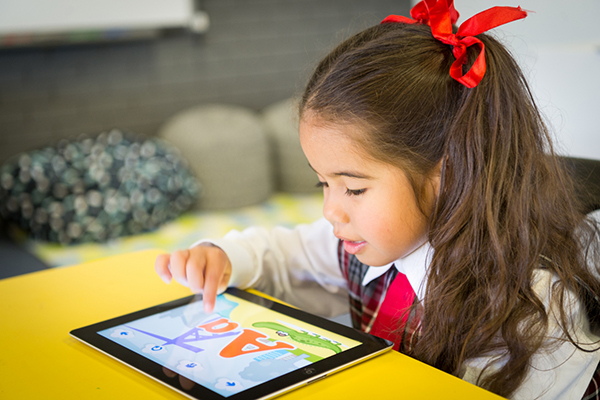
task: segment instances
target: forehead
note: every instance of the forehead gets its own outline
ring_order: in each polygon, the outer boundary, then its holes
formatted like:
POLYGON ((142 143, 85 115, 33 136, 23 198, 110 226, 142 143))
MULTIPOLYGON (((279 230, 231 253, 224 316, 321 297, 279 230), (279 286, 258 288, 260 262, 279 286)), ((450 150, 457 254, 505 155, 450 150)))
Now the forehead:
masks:
POLYGON ((299 128, 300 141, 305 152, 308 150, 326 150, 331 154, 349 153, 360 158, 366 157, 366 153, 356 140, 356 128, 350 125, 335 124, 316 119, 303 119, 300 121, 299 128))
POLYGON ((350 124, 335 124, 313 119, 301 119, 299 128, 300 140, 304 152, 311 166, 319 173, 325 174, 343 170, 362 171, 366 173, 371 170, 390 166, 373 158, 355 138, 360 137, 361 133, 356 127, 350 124))

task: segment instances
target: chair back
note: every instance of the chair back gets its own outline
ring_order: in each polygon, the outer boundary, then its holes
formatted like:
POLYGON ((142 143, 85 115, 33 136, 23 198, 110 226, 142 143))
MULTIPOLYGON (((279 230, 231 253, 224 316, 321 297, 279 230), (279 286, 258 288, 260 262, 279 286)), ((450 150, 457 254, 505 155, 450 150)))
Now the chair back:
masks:
POLYGON ((576 184, 576 194, 580 202, 583 212, 587 214, 595 210, 600 209, 600 160, 565 157, 560 157, 564 162, 567 169, 573 178, 576 184))

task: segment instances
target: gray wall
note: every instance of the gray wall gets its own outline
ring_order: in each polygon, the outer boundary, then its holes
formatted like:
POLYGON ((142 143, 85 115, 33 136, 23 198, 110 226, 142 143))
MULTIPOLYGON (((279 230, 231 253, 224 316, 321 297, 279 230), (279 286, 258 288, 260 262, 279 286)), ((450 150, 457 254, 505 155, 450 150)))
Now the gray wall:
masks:
MULTIPOLYGON (((491 31, 507 45, 523 69, 538 104, 554 137, 558 152, 563 155, 600 160, 600 128, 598 110, 600 103, 600 34, 596 17, 600 14, 600 0, 578 0, 575 7, 565 7, 565 0, 513 0, 505 2, 506 5, 520 5, 523 9, 531 11, 526 19, 501 26, 491 31)), ((496 0, 460 0, 456 6, 461 15, 459 23, 474 14, 500 3, 496 0)))
POLYGON ((211 18, 211 28, 202 36, 183 34, 147 41, 113 44, 96 44, 49 48, 0 50, 0 163, 16 153, 56 142, 60 138, 117 127, 152 136, 165 120, 180 110, 201 103, 216 102, 242 105, 258 111, 268 105, 298 93, 318 59, 342 39, 354 32, 377 23, 389 14, 409 14, 410 0, 206 0, 201 3, 211 18))

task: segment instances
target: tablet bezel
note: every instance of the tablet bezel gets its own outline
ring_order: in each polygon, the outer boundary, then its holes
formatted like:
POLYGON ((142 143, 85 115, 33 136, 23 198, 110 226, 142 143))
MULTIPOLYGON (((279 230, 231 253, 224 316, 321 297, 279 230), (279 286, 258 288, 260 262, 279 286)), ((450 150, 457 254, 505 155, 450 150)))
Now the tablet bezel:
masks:
POLYGON ((359 345, 273 379, 227 397, 221 395, 197 383, 189 390, 182 386, 177 372, 168 370, 177 375, 169 378, 163 371, 165 367, 99 334, 98 332, 201 300, 202 295, 193 295, 151 307, 135 312, 76 329, 70 332, 71 336, 154 379, 193 399, 224 400, 264 399, 271 398, 317 380, 352 365, 390 350, 393 344, 388 341, 303 311, 236 288, 228 288, 225 293, 346 337, 362 343, 359 345))

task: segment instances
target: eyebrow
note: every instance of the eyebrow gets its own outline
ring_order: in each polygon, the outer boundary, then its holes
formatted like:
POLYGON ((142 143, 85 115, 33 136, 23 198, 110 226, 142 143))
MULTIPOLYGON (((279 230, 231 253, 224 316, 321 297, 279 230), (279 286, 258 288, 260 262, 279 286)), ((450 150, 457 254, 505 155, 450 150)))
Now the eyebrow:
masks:
MULTIPOLYGON (((361 179, 373 179, 372 177, 367 175, 356 172, 346 171, 339 171, 341 172, 336 172, 331 175, 338 176, 344 176, 352 178, 361 179)), ((309 162, 308 164, 309 166, 314 172, 318 173, 312 166, 309 162)))

